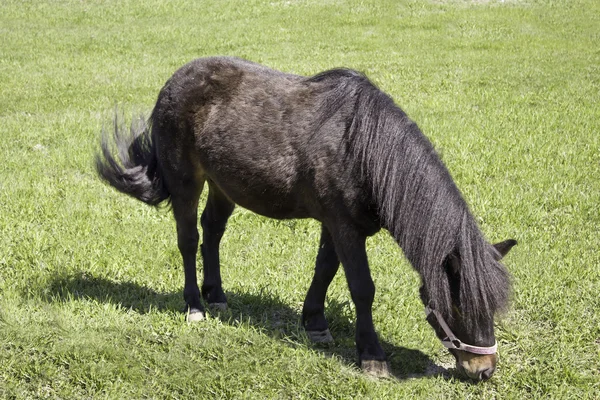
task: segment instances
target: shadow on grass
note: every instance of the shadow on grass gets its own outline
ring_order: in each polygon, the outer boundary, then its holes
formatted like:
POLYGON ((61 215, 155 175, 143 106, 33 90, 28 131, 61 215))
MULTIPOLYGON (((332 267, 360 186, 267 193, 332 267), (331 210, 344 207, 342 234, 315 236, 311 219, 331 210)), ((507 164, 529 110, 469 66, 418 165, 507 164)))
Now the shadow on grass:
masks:
POLYGON ((92 276, 86 273, 80 273, 72 275, 57 277, 50 284, 48 290, 43 296, 44 300, 50 302, 77 300, 91 300, 118 305, 125 309, 131 309, 141 314, 145 314, 151 311, 183 311, 183 302, 181 293, 161 293, 132 282, 115 282, 105 278, 92 276))
MULTIPOLYGON (((235 325, 242 323, 251 325, 267 335, 280 340, 285 340, 296 345, 309 345, 328 356, 337 356, 349 365, 356 365, 357 358, 354 341, 354 318, 344 311, 346 305, 330 300, 326 306, 326 314, 335 343, 327 345, 310 345, 300 323, 300 306, 296 310, 269 293, 256 294, 227 292, 229 310, 217 313, 209 311, 213 316, 218 318, 224 323, 235 325)), ((141 314, 156 311, 182 312, 183 301, 182 292, 161 293, 132 282, 114 282, 106 278, 96 277, 83 273, 62 277, 57 277, 50 285, 43 298, 47 302, 65 302, 74 299, 91 300, 118 305, 126 309, 131 309, 141 314)), ((388 357, 393 375, 399 380, 437 376, 448 378, 452 376, 451 372, 436 364, 425 354, 418 350, 397 346, 380 338, 383 347, 388 357)))

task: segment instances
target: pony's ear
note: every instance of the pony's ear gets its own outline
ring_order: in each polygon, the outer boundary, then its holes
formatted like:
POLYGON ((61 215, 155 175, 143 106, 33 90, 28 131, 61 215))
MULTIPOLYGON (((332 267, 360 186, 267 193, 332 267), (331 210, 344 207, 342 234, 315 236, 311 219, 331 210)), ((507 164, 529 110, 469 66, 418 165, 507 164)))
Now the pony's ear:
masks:
POLYGON ((514 246, 517 244, 517 241, 513 239, 509 239, 495 244, 493 244, 493 246, 496 251, 494 255, 497 261, 503 258, 512 248, 514 246))

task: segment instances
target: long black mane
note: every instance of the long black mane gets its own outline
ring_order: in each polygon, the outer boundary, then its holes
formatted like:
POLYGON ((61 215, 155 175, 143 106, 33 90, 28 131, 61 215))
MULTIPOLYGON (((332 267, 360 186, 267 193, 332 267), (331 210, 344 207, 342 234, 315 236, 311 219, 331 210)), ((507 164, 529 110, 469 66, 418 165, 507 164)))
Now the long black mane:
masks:
POLYGON ((359 72, 343 69, 337 69, 318 74, 307 81, 330 82, 330 94, 322 106, 321 115, 326 119, 345 106, 354 109, 345 133, 350 149, 349 154, 372 193, 382 224, 394 237, 413 266, 421 276, 430 306, 450 319, 452 315, 453 295, 458 302, 466 323, 476 329, 480 321, 490 320, 498 310, 507 306, 510 285, 509 276, 504 266, 495 259, 492 247, 484 238, 466 203, 434 148, 415 123, 385 94, 359 72), (460 261, 458 284, 452 282, 452 275, 447 266, 448 257, 457 257, 460 261))

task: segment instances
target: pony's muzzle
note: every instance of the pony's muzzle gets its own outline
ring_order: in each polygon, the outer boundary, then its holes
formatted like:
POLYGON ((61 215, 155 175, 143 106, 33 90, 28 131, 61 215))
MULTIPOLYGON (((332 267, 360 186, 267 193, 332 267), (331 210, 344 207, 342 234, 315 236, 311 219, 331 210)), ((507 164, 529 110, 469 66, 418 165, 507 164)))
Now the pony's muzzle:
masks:
POLYGON ((497 354, 480 355, 462 351, 456 351, 457 366, 457 370, 464 374, 468 378, 479 381, 489 379, 495 371, 497 362, 497 354))

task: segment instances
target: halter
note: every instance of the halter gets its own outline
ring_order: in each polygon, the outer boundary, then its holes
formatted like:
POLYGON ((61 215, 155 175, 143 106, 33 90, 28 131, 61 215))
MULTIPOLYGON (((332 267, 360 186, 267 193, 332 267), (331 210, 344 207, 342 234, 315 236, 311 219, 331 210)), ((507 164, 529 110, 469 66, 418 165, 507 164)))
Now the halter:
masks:
POLYGON ((456 337, 451 330, 440 313, 437 311, 426 306, 425 309, 426 317, 433 313, 442 329, 446 333, 446 338, 440 341, 447 349, 453 349, 465 351, 471 353, 484 355, 491 354, 495 354, 497 350, 497 341, 493 346, 487 347, 481 347, 465 344, 456 337))

